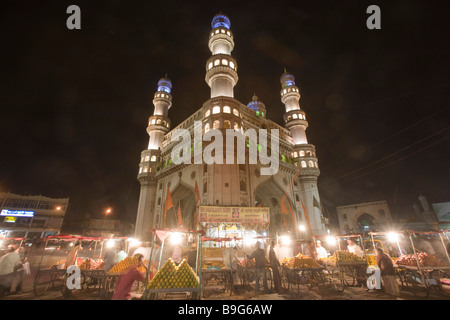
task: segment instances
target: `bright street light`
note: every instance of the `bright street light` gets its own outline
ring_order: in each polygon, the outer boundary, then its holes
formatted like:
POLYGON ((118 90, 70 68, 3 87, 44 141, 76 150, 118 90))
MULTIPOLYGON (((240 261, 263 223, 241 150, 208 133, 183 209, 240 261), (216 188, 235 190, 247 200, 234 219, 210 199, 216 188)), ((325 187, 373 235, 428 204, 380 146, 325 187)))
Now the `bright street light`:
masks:
POLYGON ((330 245, 335 245, 337 241, 335 237, 331 236, 327 236, 326 239, 327 243, 330 245))
POLYGON ((281 244, 287 246, 291 244, 291 239, 290 237, 285 235, 286 236, 281 236, 280 239, 281 244))
POLYGON ((177 232, 175 232, 171 234, 170 239, 170 243, 173 245, 177 245, 181 243, 182 239, 182 234, 177 232))
POLYGON ((399 239, 399 237, 397 233, 393 232, 389 232, 387 235, 387 239, 391 242, 397 242, 399 239))

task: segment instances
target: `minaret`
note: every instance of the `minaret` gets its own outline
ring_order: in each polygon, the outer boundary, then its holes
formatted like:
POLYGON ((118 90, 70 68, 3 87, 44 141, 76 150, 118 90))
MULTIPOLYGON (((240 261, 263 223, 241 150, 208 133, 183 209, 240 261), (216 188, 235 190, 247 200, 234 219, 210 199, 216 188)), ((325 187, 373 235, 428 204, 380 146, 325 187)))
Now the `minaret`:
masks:
POLYGON ((251 101, 246 106, 254 111, 257 117, 262 117, 262 118, 266 117, 266 111, 265 104, 261 101, 258 98, 255 94, 254 94, 251 101))
POLYGON ((320 205, 320 199, 317 186, 317 179, 320 174, 316 153, 315 146, 308 143, 306 132, 308 125, 304 111, 300 107, 300 94, 299 89, 295 83, 295 77, 285 70, 280 79, 281 85, 281 100, 285 106, 286 112, 284 115, 285 127, 290 130, 293 141, 292 157, 294 158, 295 164, 299 169, 299 173, 298 177, 301 188, 301 197, 305 210, 303 210, 302 218, 305 223, 306 218, 305 215, 308 215, 313 235, 325 235, 325 230, 324 221, 320 205))
POLYGON ((149 117, 147 131, 149 135, 149 141, 148 148, 141 152, 141 159, 139 167, 138 179, 141 185, 137 215, 135 229, 135 237, 141 240, 149 240, 150 232, 154 225, 155 196, 156 192, 156 168, 160 158, 162 143, 165 135, 170 129, 170 120, 168 117, 168 111, 172 104, 172 98, 171 94, 172 84, 167 75, 159 80, 157 90, 154 95, 153 103, 154 105, 154 111, 153 115, 149 117))
POLYGON ((238 81, 237 68, 237 64, 235 59, 231 57, 231 53, 234 47, 233 35, 230 29, 230 20, 226 15, 219 13, 213 17, 211 25, 212 29, 210 33, 209 41, 208 45, 212 55, 206 62, 206 73, 205 80, 211 89, 211 98, 221 96, 234 97, 233 89, 238 81))

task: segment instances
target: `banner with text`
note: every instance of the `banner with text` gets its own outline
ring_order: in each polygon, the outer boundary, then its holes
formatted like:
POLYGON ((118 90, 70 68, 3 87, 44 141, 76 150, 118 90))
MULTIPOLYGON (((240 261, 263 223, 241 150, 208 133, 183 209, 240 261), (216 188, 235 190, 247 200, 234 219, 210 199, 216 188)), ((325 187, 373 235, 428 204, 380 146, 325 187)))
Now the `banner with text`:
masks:
POLYGON ((266 207, 230 207, 208 206, 199 206, 200 222, 233 222, 245 224, 268 224, 270 221, 270 208, 266 207))

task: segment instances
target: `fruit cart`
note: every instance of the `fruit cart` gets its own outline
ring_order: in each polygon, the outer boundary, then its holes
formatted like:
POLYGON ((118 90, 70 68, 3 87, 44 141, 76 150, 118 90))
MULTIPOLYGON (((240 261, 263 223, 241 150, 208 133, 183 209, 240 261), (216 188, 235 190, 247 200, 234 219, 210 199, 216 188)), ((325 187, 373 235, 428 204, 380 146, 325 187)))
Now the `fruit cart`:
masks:
POLYGON ((152 231, 153 233, 153 239, 146 279, 145 288, 142 296, 144 300, 160 300, 183 299, 200 299, 202 295, 202 275, 200 267, 202 263, 202 237, 201 232, 195 231, 188 231, 181 229, 156 229, 152 231), (170 256, 166 261, 164 249, 171 246, 179 247, 187 243, 196 243, 196 249, 195 266, 191 268, 186 259, 182 259, 178 266, 170 256), (161 248, 159 252, 158 263, 158 268, 155 269, 155 274, 150 273, 152 257, 158 253, 154 250, 157 237, 162 241, 161 248), (164 264, 161 265, 164 260, 164 264))
POLYGON ((326 287, 330 284, 330 280, 326 278, 324 271, 324 267, 317 263, 314 259, 309 256, 300 253, 291 258, 283 258, 281 261, 281 272, 282 284, 285 289, 291 292, 291 288, 297 288, 297 294, 300 294, 300 286, 302 285, 306 286, 310 290, 315 289, 320 294, 324 294, 326 291, 326 287))
POLYGON ((238 238, 215 238, 203 237, 202 242, 204 244, 211 244, 212 246, 205 246, 202 250, 202 293, 204 298, 206 295, 207 287, 221 290, 228 293, 231 297, 234 291, 235 278, 237 278, 238 271, 236 258, 234 257, 237 253, 235 252, 236 244, 240 242, 238 238))
POLYGON ((36 296, 41 296, 46 293, 48 289, 59 291, 65 295, 68 291, 66 283, 68 275, 65 266, 65 259, 69 251, 76 241, 88 242, 88 245, 78 253, 77 264, 80 269, 80 284, 83 289, 91 290, 97 287, 100 288, 104 272, 102 269, 102 263, 100 259, 95 259, 96 256, 97 244, 103 238, 95 237, 88 237, 73 235, 56 235, 45 238, 45 243, 33 284, 33 291, 36 296), (43 268, 44 264, 48 267, 43 268), (84 259, 80 256, 86 256, 84 259))
POLYGON ((377 265, 376 258, 376 249, 380 248, 387 254, 391 257, 394 262, 403 254, 406 239, 398 232, 369 232, 367 237, 364 241, 364 248, 368 264, 376 266, 377 265))
POLYGON ((447 250, 448 240, 443 236, 443 232, 436 231, 426 232, 422 232, 407 230, 406 232, 410 240, 412 251, 410 254, 405 254, 399 257, 396 262, 396 268, 401 281, 401 290, 411 292, 418 297, 423 298, 427 298, 431 290, 435 289, 441 294, 445 296, 450 296, 449 288, 450 280, 450 261, 449 254, 447 250), (425 251, 427 242, 436 244, 427 251, 435 250, 434 254, 425 251))
POLYGON ((338 249, 330 256, 322 260, 322 264, 324 265, 327 278, 329 278, 335 290, 341 292, 345 290, 345 288, 350 286, 365 285, 368 277, 367 272, 368 263, 366 254, 364 252, 362 257, 343 249, 344 246, 342 242, 349 239, 359 240, 362 245, 363 241, 362 234, 353 234, 351 235, 346 235, 333 237, 329 236, 327 238, 327 242, 332 246, 337 246, 338 249))

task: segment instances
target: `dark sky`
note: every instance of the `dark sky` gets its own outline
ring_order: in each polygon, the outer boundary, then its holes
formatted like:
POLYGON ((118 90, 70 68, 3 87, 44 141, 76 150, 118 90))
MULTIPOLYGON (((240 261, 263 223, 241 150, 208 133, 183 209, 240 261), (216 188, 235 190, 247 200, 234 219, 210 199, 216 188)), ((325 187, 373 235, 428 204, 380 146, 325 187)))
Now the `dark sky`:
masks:
POLYGON ((139 183, 136 178, 140 153, 148 144, 147 119, 153 112, 152 98, 159 80, 166 72, 173 83, 173 105, 169 112, 173 127, 197 110, 209 96, 209 88, 204 80, 206 59, 211 55, 207 45, 211 18, 220 11, 228 15, 235 38, 235 49, 232 54, 237 59, 239 79, 234 96, 246 105, 254 93, 266 104, 268 117, 281 125, 284 106, 280 100, 280 77, 284 67, 295 76, 302 95, 301 103, 310 125, 307 131, 309 142, 316 146, 321 172, 319 187, 322 199, 329 205, 336 206, 375 200, 387 200, 395 216, 407 216, 420 192, 432 202, 450 202, 450 98, 450 58, 448 8, 447 1, 253 1, 158 1, 29 1, 1 0, 1 121, 0 190, 25 195, 41 194, 51 197, 71 197, 67 218, 102 217, 105 207, 114 207, 114 217, 134 222, 139 194, 139 183), (72 3, 81 7, 82 30, 66 29, 66 9, 72 3), (368 30, 366 9, 371 3, 381 6, 381 30, 368 30))

